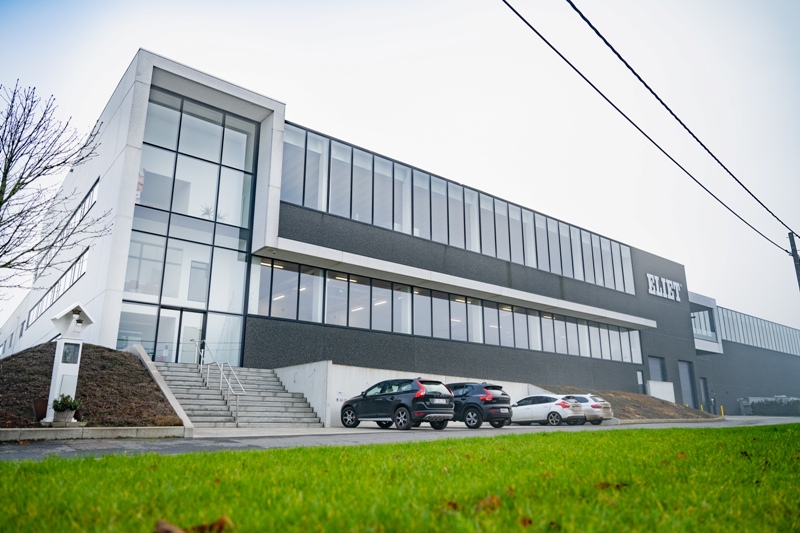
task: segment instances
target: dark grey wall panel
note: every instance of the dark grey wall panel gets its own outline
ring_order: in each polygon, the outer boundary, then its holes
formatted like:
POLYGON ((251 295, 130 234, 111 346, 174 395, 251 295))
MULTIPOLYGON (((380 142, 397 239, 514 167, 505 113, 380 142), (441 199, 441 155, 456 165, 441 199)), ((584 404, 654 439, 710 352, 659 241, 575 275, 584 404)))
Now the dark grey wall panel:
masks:
POLYGON ((538 385, 571 385, 589 388, 625 390, 637 393, 636 365, 508 348, 401 335, 249 316, 246 321, 246 331, 243 366, 257 368, 275 368, 331 359, 335 364, 434 374, 445 374, 488 379, 527 382, 538 385))

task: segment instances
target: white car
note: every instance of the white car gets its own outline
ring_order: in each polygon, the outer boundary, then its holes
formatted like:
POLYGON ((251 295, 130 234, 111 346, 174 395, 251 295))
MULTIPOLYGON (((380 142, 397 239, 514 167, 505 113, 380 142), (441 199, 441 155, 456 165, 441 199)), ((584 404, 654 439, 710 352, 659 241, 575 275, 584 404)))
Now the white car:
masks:
MULTIPOLYGON (((562 399, 572 399, 576 400, 581 404, 585 419, 594 425, 598 425, 602 424, 603 420, 608 420, 612 419, 614 415, 610 403, 597 395, 583 394, 562 395, 562 399)), ((576 422, 580 424, 586 423, 585 422, 576 422)))
POLYGON ((558 426, 564 421, 571 425, 578 423, 585 423, 586 418, 579 402, 573 399, 563 399, 557 396, 545 395, 534 395, 522 399, 512 405, 513 410, 511 422, 522 425, 529 425, 534 422, 544 425, 558 426))

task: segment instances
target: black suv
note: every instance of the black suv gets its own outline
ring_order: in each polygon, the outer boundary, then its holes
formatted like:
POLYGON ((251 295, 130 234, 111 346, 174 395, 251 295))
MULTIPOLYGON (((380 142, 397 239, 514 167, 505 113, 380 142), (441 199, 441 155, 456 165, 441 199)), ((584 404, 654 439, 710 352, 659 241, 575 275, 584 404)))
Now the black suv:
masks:
POLYGON ((455 410, 453 420, 465 422, 466 426, 471 429, 481 428, 483 421, 488 421, 494 428, 500 428, 510 423, 512 415, 511 401, 509 395, 503 391, 501 386, 485 383, 464 382, 466 383, 453 383, 446 385, 454 393, 455 410))
POLYGON ((341 410, 341 420, 344 427, 353 428, 359 425, 361 421, 374 421, 383 429, 389 428, 394 423, 397 429, 406 430, 426 420, 435 430, 441 430, 446 427, 454 412, 453 396, 450 390, 440 381, 418 379, 394 379, 381 382, 345 402, 341 410))

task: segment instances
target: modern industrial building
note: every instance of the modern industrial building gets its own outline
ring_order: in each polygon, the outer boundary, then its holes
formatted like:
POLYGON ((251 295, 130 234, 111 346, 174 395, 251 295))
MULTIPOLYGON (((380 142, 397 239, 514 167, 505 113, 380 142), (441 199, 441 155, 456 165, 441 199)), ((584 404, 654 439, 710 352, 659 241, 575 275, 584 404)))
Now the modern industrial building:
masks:
MULTIPOLYGON (((0 357, 55 338, 51 316, 78 301, 97 322, 85 333, 85 341, 119 349, 140 343, 154 361, 196 362, 195 339, 205 339, 216 358, 241 367, 308 370, 324 362, 341 368, 480 378, 487 380, 645 392, 708 411, 719 405, 736 414, 740 397, 781 395, 800 396, 800 331, 716 306, 714 299, 690 293, 684 266, 536 210, 547 206, 520 205, 285 120, 286 105, 143 50, 138 52, 101 115, 98 156, 67 175, 63 188, 76 189, 74 222, 91 212, 112 212, 113 231, 71 258, 71 266, 59 273, 41 272, 33 289, 0 330, 0 357)), ((312 387, 314 381, 294 381, 295 388, 312 387)))

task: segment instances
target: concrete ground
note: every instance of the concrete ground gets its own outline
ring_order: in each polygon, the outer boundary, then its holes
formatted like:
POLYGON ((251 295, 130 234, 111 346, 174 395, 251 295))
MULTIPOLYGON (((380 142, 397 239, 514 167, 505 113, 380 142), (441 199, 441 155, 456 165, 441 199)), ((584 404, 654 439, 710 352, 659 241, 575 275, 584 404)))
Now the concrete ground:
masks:
POLYGON ((371 423, 364 423, 356 429, 336 428, 294 429, 195 429, 193 438, 138 439, 134 438, 27 441, 0 442, 0 461, 42 460, 54 456, 67 458, 96 457, 111 454, 125 454, 129 455, 149 453, 167 454, 196 453, 200 452, 260 450, 306 446, 333 446, 425 441, 445 438, 490 437, 503 434, 536 433, 558 431, 627 431, 644 428, 655 429, 681 427, 689 428, 712 427, 717 428, 800 423, 800 417, 788 417, 730 416, 723 419, 699 422, 677 421, 648 421, 596 426, 591 425, 550 427, 544 426, 509 426, 498 430, 486 425, 477 430, 469 430, 461 423, 452 423, 444 431, 435 431, 426 424, 408 431, 402 431, 392 428, 384 430, 371 423))

